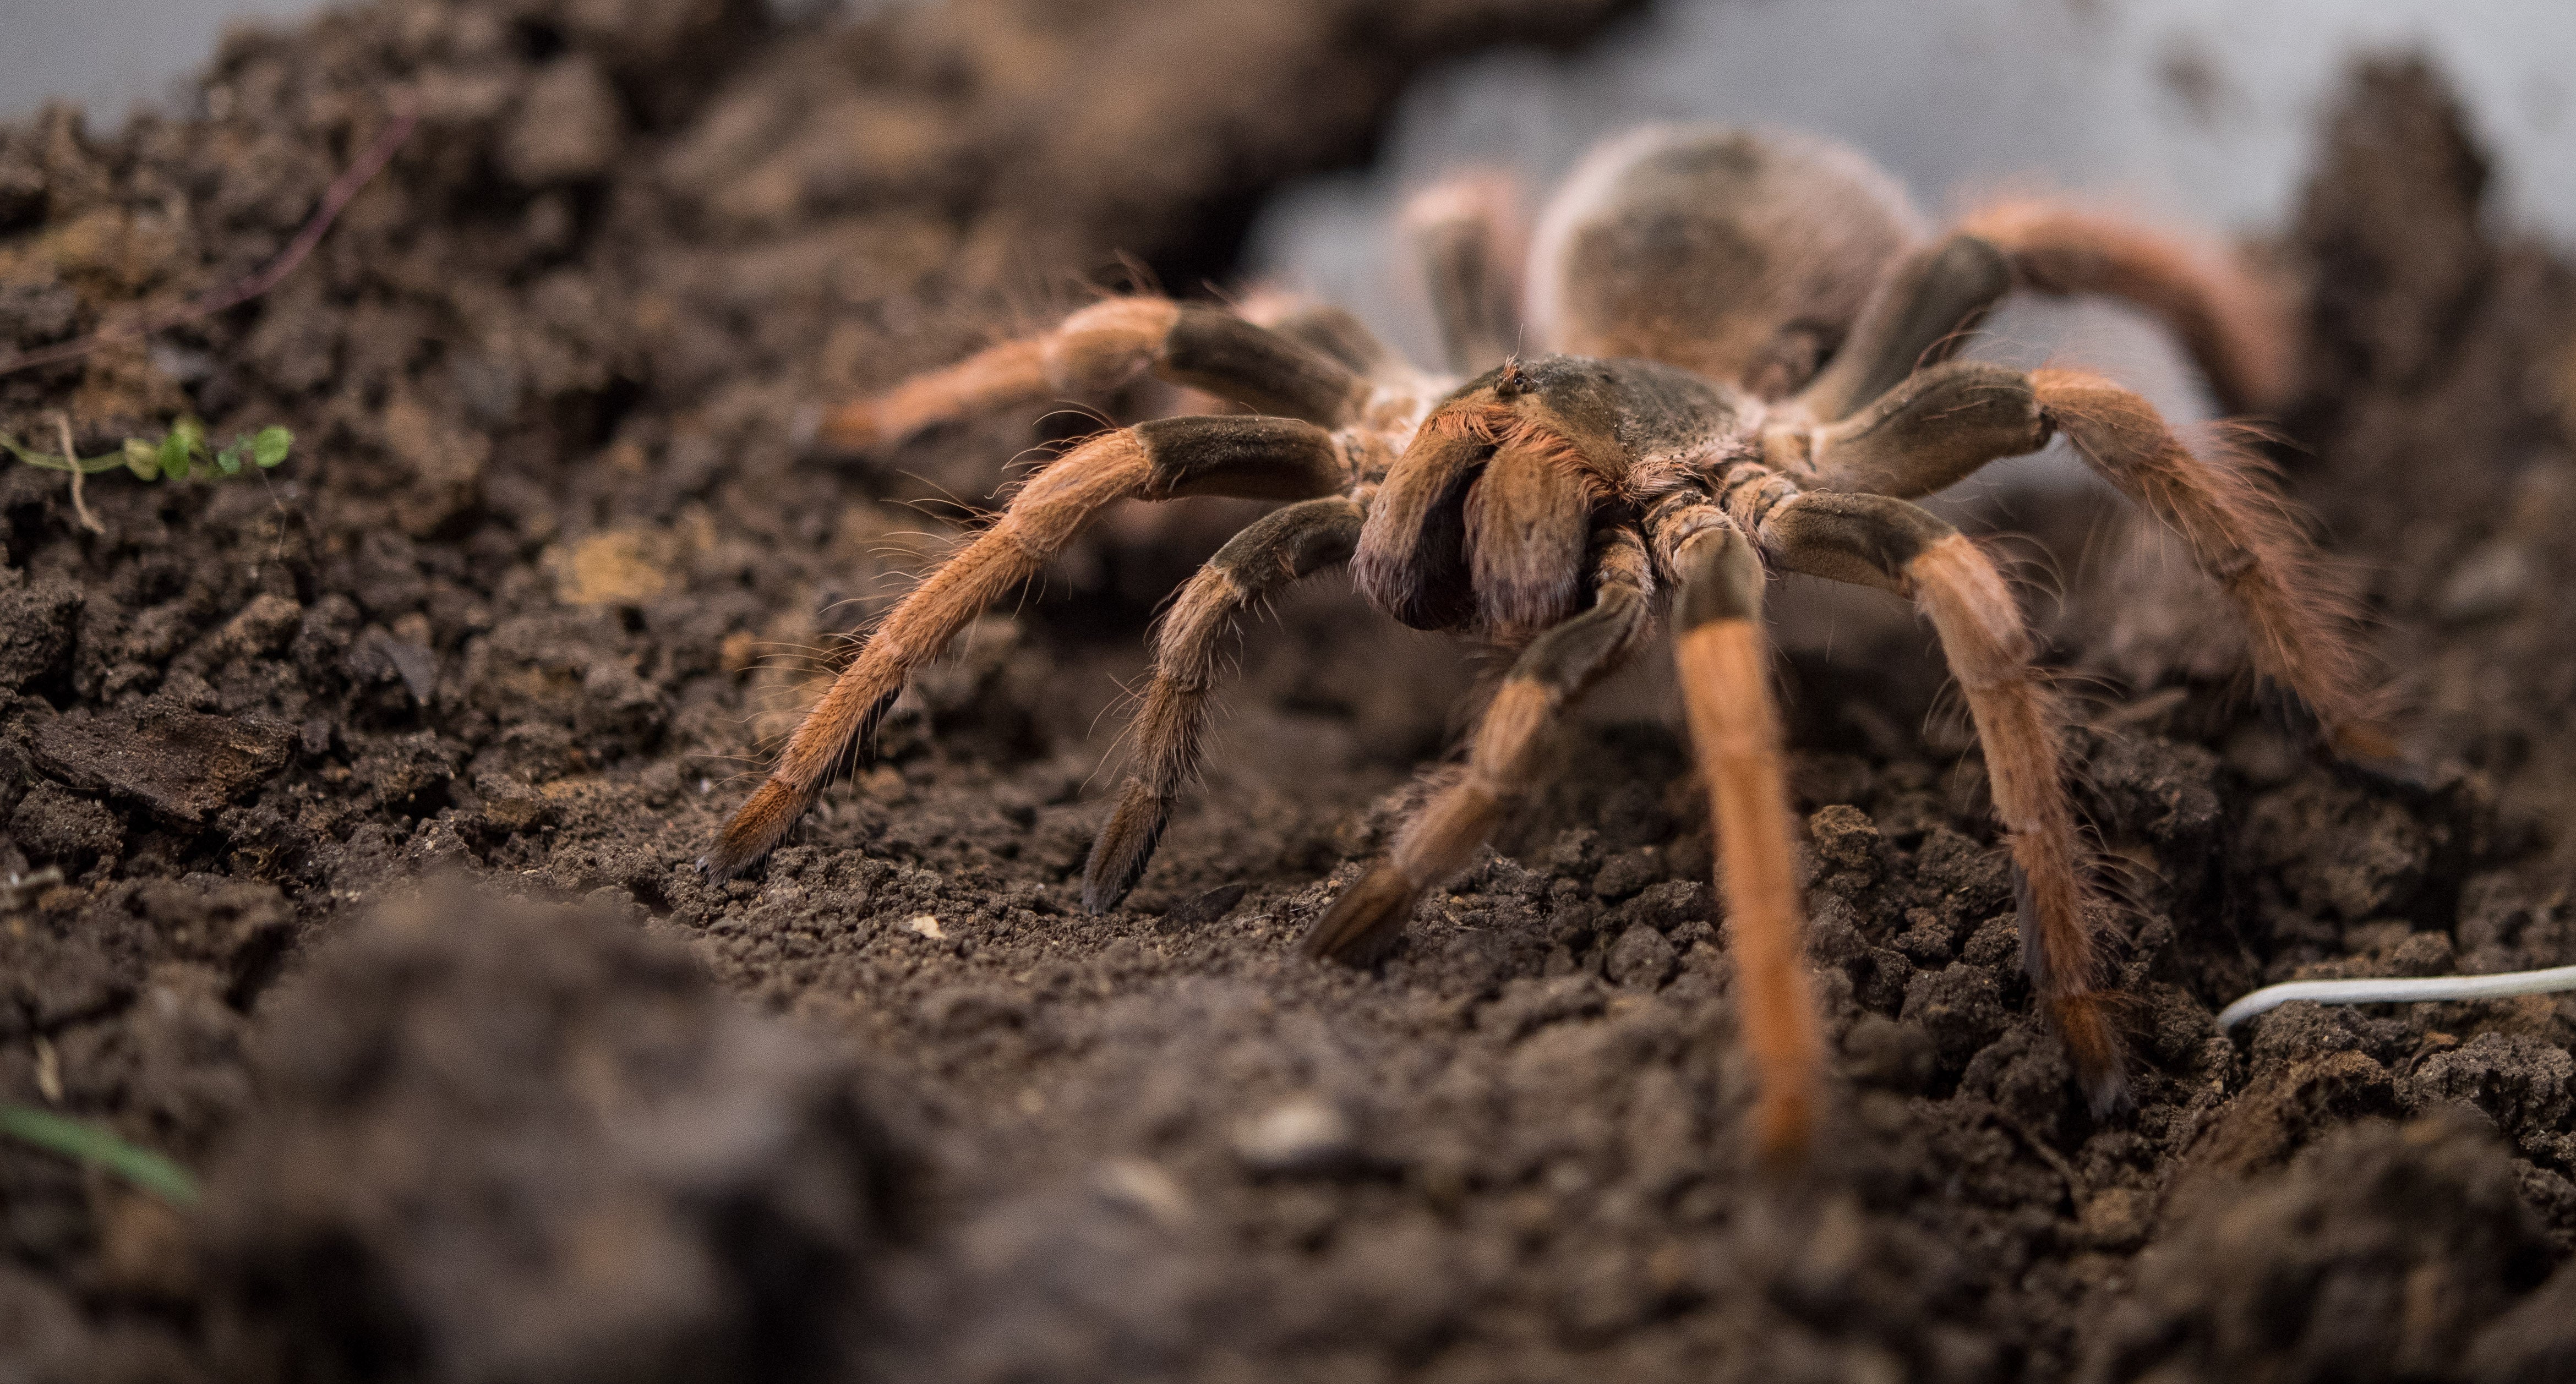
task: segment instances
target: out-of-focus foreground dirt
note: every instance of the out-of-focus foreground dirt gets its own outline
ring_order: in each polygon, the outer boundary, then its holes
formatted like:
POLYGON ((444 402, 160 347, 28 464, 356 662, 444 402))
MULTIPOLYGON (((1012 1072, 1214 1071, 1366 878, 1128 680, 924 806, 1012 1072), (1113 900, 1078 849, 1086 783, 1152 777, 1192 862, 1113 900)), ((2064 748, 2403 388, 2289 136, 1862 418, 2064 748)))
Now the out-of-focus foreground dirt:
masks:
MULTIPOLYGON (((886 754, 754 877, 710 889, 689 868, 830 648, 930 556, 1013 456, 1084 423, 1013 416, 949 428, 872 466, 814 455, 797 440, 814 411, 1144 275, 1186 292, 1225 272, 1254 198, 1289 174, 1360 157, 1399 84, 1428 59, 1507 38, 1579 39, 1609 3, 950 3, 807 32, 725 0, 421 0, 371 5, 225 48, 197 116, 98 136, 64 111, 0 133, 0 343, 31 347, 250 270, 404 100, 425 123, 299 274, 256 306, 78 363, 0 378, 0 429, 45 438, 64 409, 91 452, 189 411, 230 432, 282 421, 301 442, 268 483, 87 487, 105 535, 80 530, 58 474, 0 472, 0 870, 65 878, 0 896, 0 1098, 95 1119, 204 1173, 204 1202, 185 1212, 29 1147, 0 1142, 0 1379, 842 1379, 2564 1379, 2576 1372, 2576 1001, 2274 1013, 2231 1042, 2209 1016, 2261 980, 2565 962, 2576 697, 2569 271, 2483 214, 2484 168, 2434 74, 2395 62, 2356 75, 2279 256, 2305 286, 2309 391, 2288 422, 2294 484, 2368 580, 2420 785, 2339 771, 2223 684, 2087 684, 2083 800, 2128 896, 2116 950, 2139 1030, 2141 1108, 2097 1124, 2030 1011, 1976 754, 1910 678, 1802 656, 1791 670, 1817 963, 1839 1055, 1837 1133, 1810 1178, 1779 1186, 1742 1168, 1729 973, 1683 746, 1661 720, 1597 716, 1563 750, 1563 783, 1370 974, 1300 962, 1288 943, 1380 838, 1407 774, 1455 728, 1473 666, 1319 583, 1248 638, 1215 771, 1124 912, 1084 917, 1075 884, 1150 609, 1240 508, 1114 522, 898 708, 886 754)), ((2061 619, 2070 665, 2123 665, 2061 619)))

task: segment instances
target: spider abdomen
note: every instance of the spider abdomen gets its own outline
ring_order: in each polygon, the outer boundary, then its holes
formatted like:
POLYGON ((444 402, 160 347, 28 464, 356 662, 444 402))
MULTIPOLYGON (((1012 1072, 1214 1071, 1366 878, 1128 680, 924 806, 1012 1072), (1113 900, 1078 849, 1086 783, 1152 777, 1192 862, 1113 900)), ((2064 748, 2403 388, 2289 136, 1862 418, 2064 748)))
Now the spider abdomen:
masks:
POLYGON ((1530 315, 1541 340, 1556 349, 1589 356, 1655 358, 1775 399, 1797 389, 1840 344, 1884 267, 1927 232, 1900 185, 1857 152, 1827 139, 1787 131, 1656 125, 1604 144, 1585 159, 1542 215, 1531 268, 1530 315))

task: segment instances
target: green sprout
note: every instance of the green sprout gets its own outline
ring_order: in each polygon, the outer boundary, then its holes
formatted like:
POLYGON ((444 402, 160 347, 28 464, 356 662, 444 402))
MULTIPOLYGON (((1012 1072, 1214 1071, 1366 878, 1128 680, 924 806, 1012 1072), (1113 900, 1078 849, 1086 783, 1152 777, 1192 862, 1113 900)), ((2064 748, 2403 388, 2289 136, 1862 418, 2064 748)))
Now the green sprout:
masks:
POLYGON ((197 479, 241 475, 245 463, 266 471, 286 461, 294 439, 290 430, 276 425, 239 436, 219 450, 212 449, 202 423, 182 417, 159 442, 128 438, 119 450, 94 457, 38 452, 0 432, 0 446, 28 466, 92 476, 123 467, 143 481, 197 479))
POLYGON ((188 1171, 166 1157, 129 1143, 99 1125, 16 1104, 0 1104, 0 1132, 77 1162, 113 1173, 131 1184, 177 1206, 192 1206, 199 1198, 198 1183, 188 1171))
POLYGON ((240 475, 245 459, 262 471, 286 461, 294 437, 286 427, 272 426, 236 437, 230 445, 210 452, 202 423, 181 417, 158 443, 129 438, 118 451, 88 459, 76 455, 68 414, 56 414, 62 452, 50 455, 28 448, 6 433, 0 433, 0 446, 25 465, 70 473, 70 499, 81 526, 93 533, 106 532, 84 504, 83 483, 86 477, 123 466, 142 481, 195 479, 240 475))

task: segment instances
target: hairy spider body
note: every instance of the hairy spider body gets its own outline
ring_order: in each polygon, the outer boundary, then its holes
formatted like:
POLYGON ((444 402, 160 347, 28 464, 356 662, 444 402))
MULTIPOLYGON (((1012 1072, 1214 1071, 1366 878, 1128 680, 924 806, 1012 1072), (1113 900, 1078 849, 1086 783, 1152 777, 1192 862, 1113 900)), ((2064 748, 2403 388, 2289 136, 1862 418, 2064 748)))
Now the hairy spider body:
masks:
POLYGON ((1464 749, 1375 863, 1306 932, 1307 954, 1363 962, 1396 941, 1421 896, 1463 869, 1538 773, 1538 748, 1564 708, 1664 624, 1670 628, 1694 753, 1709 797, 1737 969, 1741 1029, 1759 1077, 1754 1140, 1774 1160, 1793 1159, 1812 1139, 1823 1045, 1805 968, 1793 835, 1759 602, 1767 566, 1880 588, 1911 600, 1936 632, 1980 738, 2014 871, 2027 970, 2097 1112, 2124 1100, 2124 1061, 2095 947, 2092 895, 2059 760, 2060 714, 2015 599, 1986 553, 1911 500, 2062 434, 2106 480, 2180 530, 2250 623, 2257 669, 2301 695, 2347 752, 2388 754, 2365 709, 2363 668, 2295 525, 2243 456, 2195 456, 2135 394, 2073 371, 2018 371, 1949 359, 1990 307, 2014 288, 2124 296, 2164 318, 2230 404, 2260 400, 2280 386, 2278 337, 2261 294, 2220 261, 2160 236, 2039 204, 1992 209, 1936 239, 1885 176, 1839 145, 1773 132, 1655 128, 1612 142, 1586 160, 1539 222, 1527 299, 1539 354, 1508 359, 1520 234, 1497 182, 1484 176, 1432 190, 1407 214, 1462 385, 1421 375, 1334 308, 1286 310, 1265 322, 1149 297, 1113 300, 833 415, 826 432, 846 445, 871 445, 976 407, 1113 386, 1148 370, 1243 403, 1257 414, 1166 418, 1093 436, 1033 477, 996 520, 894 607, 790 740, 775 769, 701 862, 716 877, 734 873, 781 841, 845 758, 869 753, 875 722, 915 669, 1114 501, 1215 494, 1292 500, 1231 540, 1181 591, 1156 635, 1154 673, 1135 720, 1138 764, 1086 862, 1085 905, 1113 909, 1142 875, 1180 794, 1195 775, 1220 642, 1246 607, 1297 578, 1346 562, 1368 602, 1404 624, 1481 637, 1515 656, 1464 749))

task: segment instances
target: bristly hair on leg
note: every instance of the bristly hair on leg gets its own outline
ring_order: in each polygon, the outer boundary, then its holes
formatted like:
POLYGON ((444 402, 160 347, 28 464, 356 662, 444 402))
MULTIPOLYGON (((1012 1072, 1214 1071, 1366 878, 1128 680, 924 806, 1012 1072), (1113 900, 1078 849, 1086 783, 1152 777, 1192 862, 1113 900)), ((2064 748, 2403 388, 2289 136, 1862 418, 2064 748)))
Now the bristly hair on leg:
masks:
POLYGON ((2100 475, 2184 536, 2201 566, 2235 600, 2250 627, 2257 671, 2294 691, 2316 712, 2336 748, 2363 760, 2396 758, 2397 746, 2378 725, 2379 704, 2354 629, 2359 623, 2359 603, 2337 573, 2319 561, 2284 495, 2264 482, 2265 465, 2240 447, 2204 457, 2194 454, 2143 398, 2093 375, 2052 368, 2030 376, 2046 417, 2100 475))

